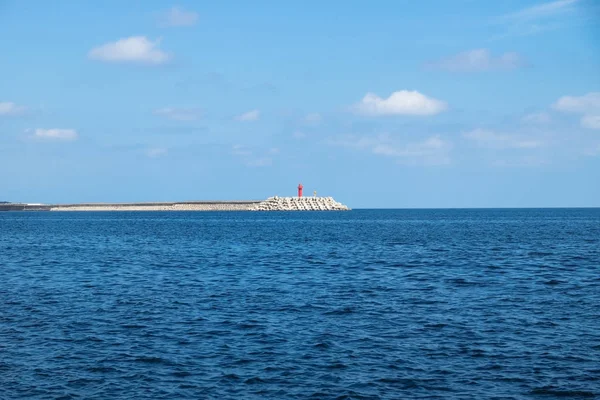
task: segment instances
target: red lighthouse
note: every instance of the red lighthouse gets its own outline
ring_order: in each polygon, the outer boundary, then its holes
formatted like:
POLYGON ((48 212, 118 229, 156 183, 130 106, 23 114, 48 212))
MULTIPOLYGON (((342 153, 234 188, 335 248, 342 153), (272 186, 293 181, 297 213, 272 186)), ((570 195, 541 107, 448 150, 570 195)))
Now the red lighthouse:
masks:
POLYGON ((303 193, 303 187, 301 183, 298 186, 298 197, 302 197, 303 193))

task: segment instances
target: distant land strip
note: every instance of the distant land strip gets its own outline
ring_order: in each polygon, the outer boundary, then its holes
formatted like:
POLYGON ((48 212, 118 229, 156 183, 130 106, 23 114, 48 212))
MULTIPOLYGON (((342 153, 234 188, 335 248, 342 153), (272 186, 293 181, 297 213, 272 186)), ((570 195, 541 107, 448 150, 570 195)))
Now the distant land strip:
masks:
POLYGON ((331 197, 282 197, 274 196, 262 201, 255 200, 227 201, 194 201, 172 202, 146 202, 124 203, 84 203, 62 204, 17 203, 0 202, 0 211, 60 211, 64 212, 73 211, 346 211, 350 209, 345 205, 336 201, 331 197))
POLYGON ((262 201, 195 201, 173 202, 142 202, 120 203, 83 203, 61 204, 43 204, 21 203, 0 203, 0 211, 160 211, 179 210, 183 211, 190 210, 225 211, 248 210, 262 201))

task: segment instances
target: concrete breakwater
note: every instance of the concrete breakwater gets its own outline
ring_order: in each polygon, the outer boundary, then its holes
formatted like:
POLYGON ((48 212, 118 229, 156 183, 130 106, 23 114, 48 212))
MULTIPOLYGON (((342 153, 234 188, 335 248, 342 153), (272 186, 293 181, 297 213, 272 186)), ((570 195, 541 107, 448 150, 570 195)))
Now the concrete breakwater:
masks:
POLYGON ((48 205, 37 204, 15 203, 0 203, 0 212, 3 211, 50 211, 50 206, 48 205))
POLYGON ((257 211, 345 211, 350 209, 347 206, 334 200, 332 197, 280 197, 276 196, 270 198, 251 207, 250 210, 257 211))
POLYGON ((99 203, 79 204, 57 205, 50 206, 50 211, 246 211, 260 202, 258 201, 205 201, 202 202, 144 203, 99 203))
POLYGON ((68 204, 42 204, 8 203, 0 204, 0 211, 58 211, 62 212, 81 211, 335 211, 350 210, 347 206, 335 201, 332 197, 279 197, 275 196, 263 201, 206 201, 172 202, 132 203, 90 203, 68 204))

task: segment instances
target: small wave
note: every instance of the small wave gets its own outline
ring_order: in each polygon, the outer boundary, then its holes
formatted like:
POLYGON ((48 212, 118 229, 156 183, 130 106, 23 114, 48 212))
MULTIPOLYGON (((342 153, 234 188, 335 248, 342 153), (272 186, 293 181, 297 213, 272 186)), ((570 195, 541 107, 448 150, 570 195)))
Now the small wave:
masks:
POLYGON ((424 326, 425 328, 434 329, 441 329, 447 326, 447 324, 443 323, 432 323, 430 324, 425 324, 424 326))
POLYGON ((593 398, 597 395, 594 393, 589 391, 577 390, 564 390, 551 386, 546 386, 541 388, 536 388, 531 391, 531 394, 540 395, 552 396, 559 397, 576 397, 593 398))
POLYGON ((113 367, 103 366, 95 366, 87 368, 87 371, 95 373, 104 373, 119 372, 119 370, 113 367))
POLYGON ((222 376, 222 379, 231 380, 240 380, 240 376, 237 375, 233 373, 229 373, 231 374, 226 374, 222 376))
POLYGON ((79 396, 75 394, 65 394, 55 398, 57 399, 55 400, 68 400, 78 398, 79 396))
POLYGON ((285 307, 281 307, 274 310, 277 312, 290 312, 294 313, 302 311, 300 310, 302 309, 292 306, 283 306, 285 307))
POLYGON ((401 385, 405 388, 415 388, 419 386, 417 382, 415 380, 404 378, 394 378, 384 377, 386 378, 381 378, 377 380, 377 382, 381 383, 397 385, 401 385))
POLYGON ((547 285, 557 285, 565 283, 565 282, 560 280, 552 279, 553 280, 545 281, 544 284, 547 285))
POLYGON ((173 376, 178 377, 187 377, 192 375, 193 374, 187 371, 174 371, 172 374, 173 376))
POLYGON ((234 364, 238 365, 242 365, 249 364, 255 362, 255 360, 253 359, 239 359, 235 361, 234 364))
POLYGON ((340 362, 335 362, 337 363, 330 364, 326 366, 326 369, 334 369, 332 370, 339 369, 344 369, 348 367, 347 365, 340 362))
POLYGON ((160 357, 136 357, 134 361, 136 362, 154 364, 168 364, 171 363, 167 360, 160 357))
POLYGON ((257 384, 266 383, 266 381, 259 377, 254 377, 247 379, 243 382, 246 384, 257 384))
POLYGON ((501 370, 505 368, 501 365, 497 364, 490 364, 488 365, 484 365, 480 367, 478 367, 478 369, 485 370, 501 370))
POLYGON ((462 278, 455 278, 453 279, 447 279, 446 282, 456 285, 461 286, 480 286, 481 284, 477 282, 469 281, 466 280, 462 278))
POLYGON ((91 384, 93 384, 101 382, 101 379, 78 378, 77 378, 75 379, 70 380, 67 382, 67 386, 76 388, 85 387, 91 384))
POLYGON ((125 324, 120 326, 123 328, 128 329, 140 329, 147 328, 147 326, 146 325, 136 324, 125 324))
POLYGON ((244 323, 236 325, 240 329, 245 330, 261 328, 264 326, 258 324, 244 323))
POLYGON ((338 396, 339 397, 335 397, 335 400, 364 400, 379 399, 379 397, 377 396, 369 395, 365 395, 358 393, 354 391, 350 391, 346 393, 338 396))
POLYGON ((308 397, 310 398, 314 398, 319 399, 328 398, 332 395, 331 394, 322 392, 314 392, 308 397))
POLYGON ((350 314, 354 312, 354 309, 351 307, 345 307, 343 308, 337 309, 325 312, 324 315, 341 315, 350 314))
POLYGON ((182 384, 178 386, 180 387, 178 388, 183 389, 197 389, 198 387, 198 386, 191 384, 182 384))

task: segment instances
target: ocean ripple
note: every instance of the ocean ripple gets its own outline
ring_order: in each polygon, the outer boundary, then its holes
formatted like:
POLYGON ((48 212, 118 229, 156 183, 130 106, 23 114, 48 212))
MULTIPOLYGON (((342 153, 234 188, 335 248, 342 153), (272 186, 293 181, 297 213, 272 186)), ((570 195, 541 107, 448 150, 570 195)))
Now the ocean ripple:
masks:
POLYGON ((63 399, 85 398, 220 399, 286 399, 485 398, 496 399, 553 398, 586 399, 600 397, 600 209, 526 210, 357 210, 346 213, 127 213, 1 213, 0 223, 0 398, 63 399))

